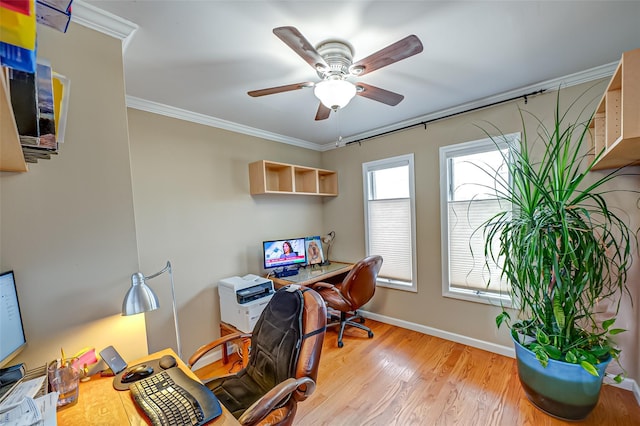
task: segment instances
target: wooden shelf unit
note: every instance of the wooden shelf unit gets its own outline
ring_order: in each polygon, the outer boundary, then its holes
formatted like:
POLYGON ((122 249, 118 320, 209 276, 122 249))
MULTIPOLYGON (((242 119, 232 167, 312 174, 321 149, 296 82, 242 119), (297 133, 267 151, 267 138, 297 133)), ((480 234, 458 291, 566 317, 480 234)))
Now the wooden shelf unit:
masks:
POLYGON ((640 164, 640 48, 635 50, 623 53, 621 60, 597 108, 593 118, 589 126, 592 146, 596 155, 603 150, 605 151, 593 168, 594 170, 609 169, 634 164, 640 164))
POLYGON ((7 75, 4 68, 0 68, 0 171, 17 172, 27 172, 28 170, 24 157, 13 112, 9 95, 9 87, 7 79, 7 75))
POLYGON ((249 164, 250 193, 253 195, 262 194, 287 194, 333 196, 338 196, 338 187, 337 172, 304 166, 293 165, 263 160, 260 160, 249 164))

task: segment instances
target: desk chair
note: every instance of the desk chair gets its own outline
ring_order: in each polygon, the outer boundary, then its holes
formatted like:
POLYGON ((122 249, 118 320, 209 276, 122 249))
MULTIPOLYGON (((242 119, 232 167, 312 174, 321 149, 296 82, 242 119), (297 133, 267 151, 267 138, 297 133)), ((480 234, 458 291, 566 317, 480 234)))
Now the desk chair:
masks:
POLYGON ((373 337, 373 332, 367 327, 363 325, 365 319, 356 311, 369 301, 374 296, 376 285, 377 275, 382 265, 383 260, 381 256, 374 255, 365 258, 357 263, 340 284, 333 284, 322 282, 317 283, 312 286, 320 295, 324 300, 328 307, 340 312, 339 322, 330 323, 328 326, 340 324, 340 329, 338 337, 338 348, 343 347, 343 335, 346 325, 354 326, 367 331, 369 339, 373 337), (354 322, 355 318, 359 320, 359 323, 354 322))
POLYGON ((188 361, 190 368, 206 353, 222 344, 243 337, 251 337, 251 350, 248 365, 239 372, 210 380, 205 383, 214 393, 220 401, 239 421, 242 425, 292 425, 297 408, 297 403, 306 399, 315 389, 319 363, 326 327, 326 307, 318 293, 308 288, 291 285, 278 290, 265 308, 252 333, 236 333, 225 336, 199 348, 188 361))

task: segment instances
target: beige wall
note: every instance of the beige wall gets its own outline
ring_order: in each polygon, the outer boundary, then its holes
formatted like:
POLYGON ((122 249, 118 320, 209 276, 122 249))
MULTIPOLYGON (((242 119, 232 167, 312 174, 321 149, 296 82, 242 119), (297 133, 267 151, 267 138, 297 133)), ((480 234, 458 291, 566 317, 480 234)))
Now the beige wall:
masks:
MULTIPOLYGON (((219 304, 217 284, 221 278, 261 273, 262 240, 321 234, 328 232, 322 225, 322 197, 286 195, 249 195, 248 163, 262 159, 318 167, 321 153, 135 110, 129 108, 129 125, 136 225, 141 268, 147 274, 158 271, 169 259, 173 265, 184 359, 193 353, 197 347, 219 336, 219 304)), ((151 351, 170 346, 175 347, 175 334, 170 306, 171 300, 169 279, 158 277, 152 283, 166 309, 147 314, 149 347, 151 351)))
POLYGON ((124 318, 119 315, 122 299, 127 289, 130 275, 139 268, 134 220, 121 47, 120 41, 72 23, 67 35, 39 26, 39 56, 50 60, 54 69, 71 79, 71 92, 66 139, 58 156, 30 166, 30 172, 21 174, 0 173, 0 270, 15 269, 28 346, 17 359, 35 367, 59 356, 61 346, 70 355, 88 345, 100 350, 111 343, 129 360, 147 353, 143 316, 124 318), (122 329, 131 331, 131 335, 124 334, 122 329))
MULTIPOLYGON (((373 300, 365 309, 377 314, 477 340, 511 348, 511 342, 506 329, 496 330, 494 319, 500 308, 483 304, 442 297, 442 282, 439 193, 440 189, 439 147, 485 138, 485 134, 477 126, 489 128, 488 123, 494 124, 505 134, 522 131, 517 105, 547 120, 551 119, 557 92, 547 94, 529 99, 527 105, 520 101, 466 114, 429 124, 425 130, 423 126, 323 153, 323 167, 336 170, 340 177, 340 196, 325 205, 324 220, 327 227, 336 230, 336 238, 332 254, 337 259, 355 261, 365 255, 362 174, 362 163, 408 153, 415 153, 415 165, 417 233, 417 265, 418 293, 413 293, 379 287, 373 300)), ((630 376, 638 382, 638 315, 632 311, 628 299, 624 301, 617 325, 630 331, 618 337, 623 350, 622 361, 630 376)), ((630 227, 637 230, 640 225, 640 211, 636 205, 637 198, 626 193, 610 196, 612 206, 618 206, 628 213, 630 227)), ((640 295, 636 283, 640 277, 640 259, 636 259, 628 282, 637 307, 640 295)), ((564 106, 594 83, 563 89, 562 100, 564 106)), ((598 101, 607 84, 603 82, 589 90, 589 100, 598 101)), ((636 176, 617 181, 628 188, 638 188, 640 179, 636 176)), ((535 125, 531 124, 530 132, 535 132, 535 125)), ((591 112, 595 107, 592 101, 591 112)))

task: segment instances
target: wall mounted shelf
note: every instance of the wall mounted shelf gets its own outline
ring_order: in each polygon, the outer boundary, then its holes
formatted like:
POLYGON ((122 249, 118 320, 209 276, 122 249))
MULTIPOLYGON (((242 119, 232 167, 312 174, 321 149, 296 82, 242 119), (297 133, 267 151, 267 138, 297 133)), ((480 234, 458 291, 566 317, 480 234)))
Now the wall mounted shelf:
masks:
POLYGON ((593 168, 593 170, 608 169, 634 164, 640 164, 640 48, 635 50, 623 53, 621 60, 598 106, 590 124, 591 142, 596 154, 604 150, 603 154, 593 168))
POLYGON ((286 194, 332 196, 338 196, 338 181, 336 172, 322 169, 263 160, 260 160, 249 164, 250 193, 253 195, 262 194, 286 194))

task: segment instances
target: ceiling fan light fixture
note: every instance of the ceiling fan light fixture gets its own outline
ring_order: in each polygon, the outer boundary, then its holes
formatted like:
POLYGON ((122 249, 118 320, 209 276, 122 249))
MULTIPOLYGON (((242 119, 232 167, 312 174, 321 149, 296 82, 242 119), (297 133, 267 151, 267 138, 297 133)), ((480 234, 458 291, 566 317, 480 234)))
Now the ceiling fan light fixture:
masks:
POLYGON ((356 86, 349 81, 338 79, 332 79, 328 80, 325 80, 316 84, 314 90, 314 94, 326 107, 334 110, 345 107, 356 94, 356 86))

